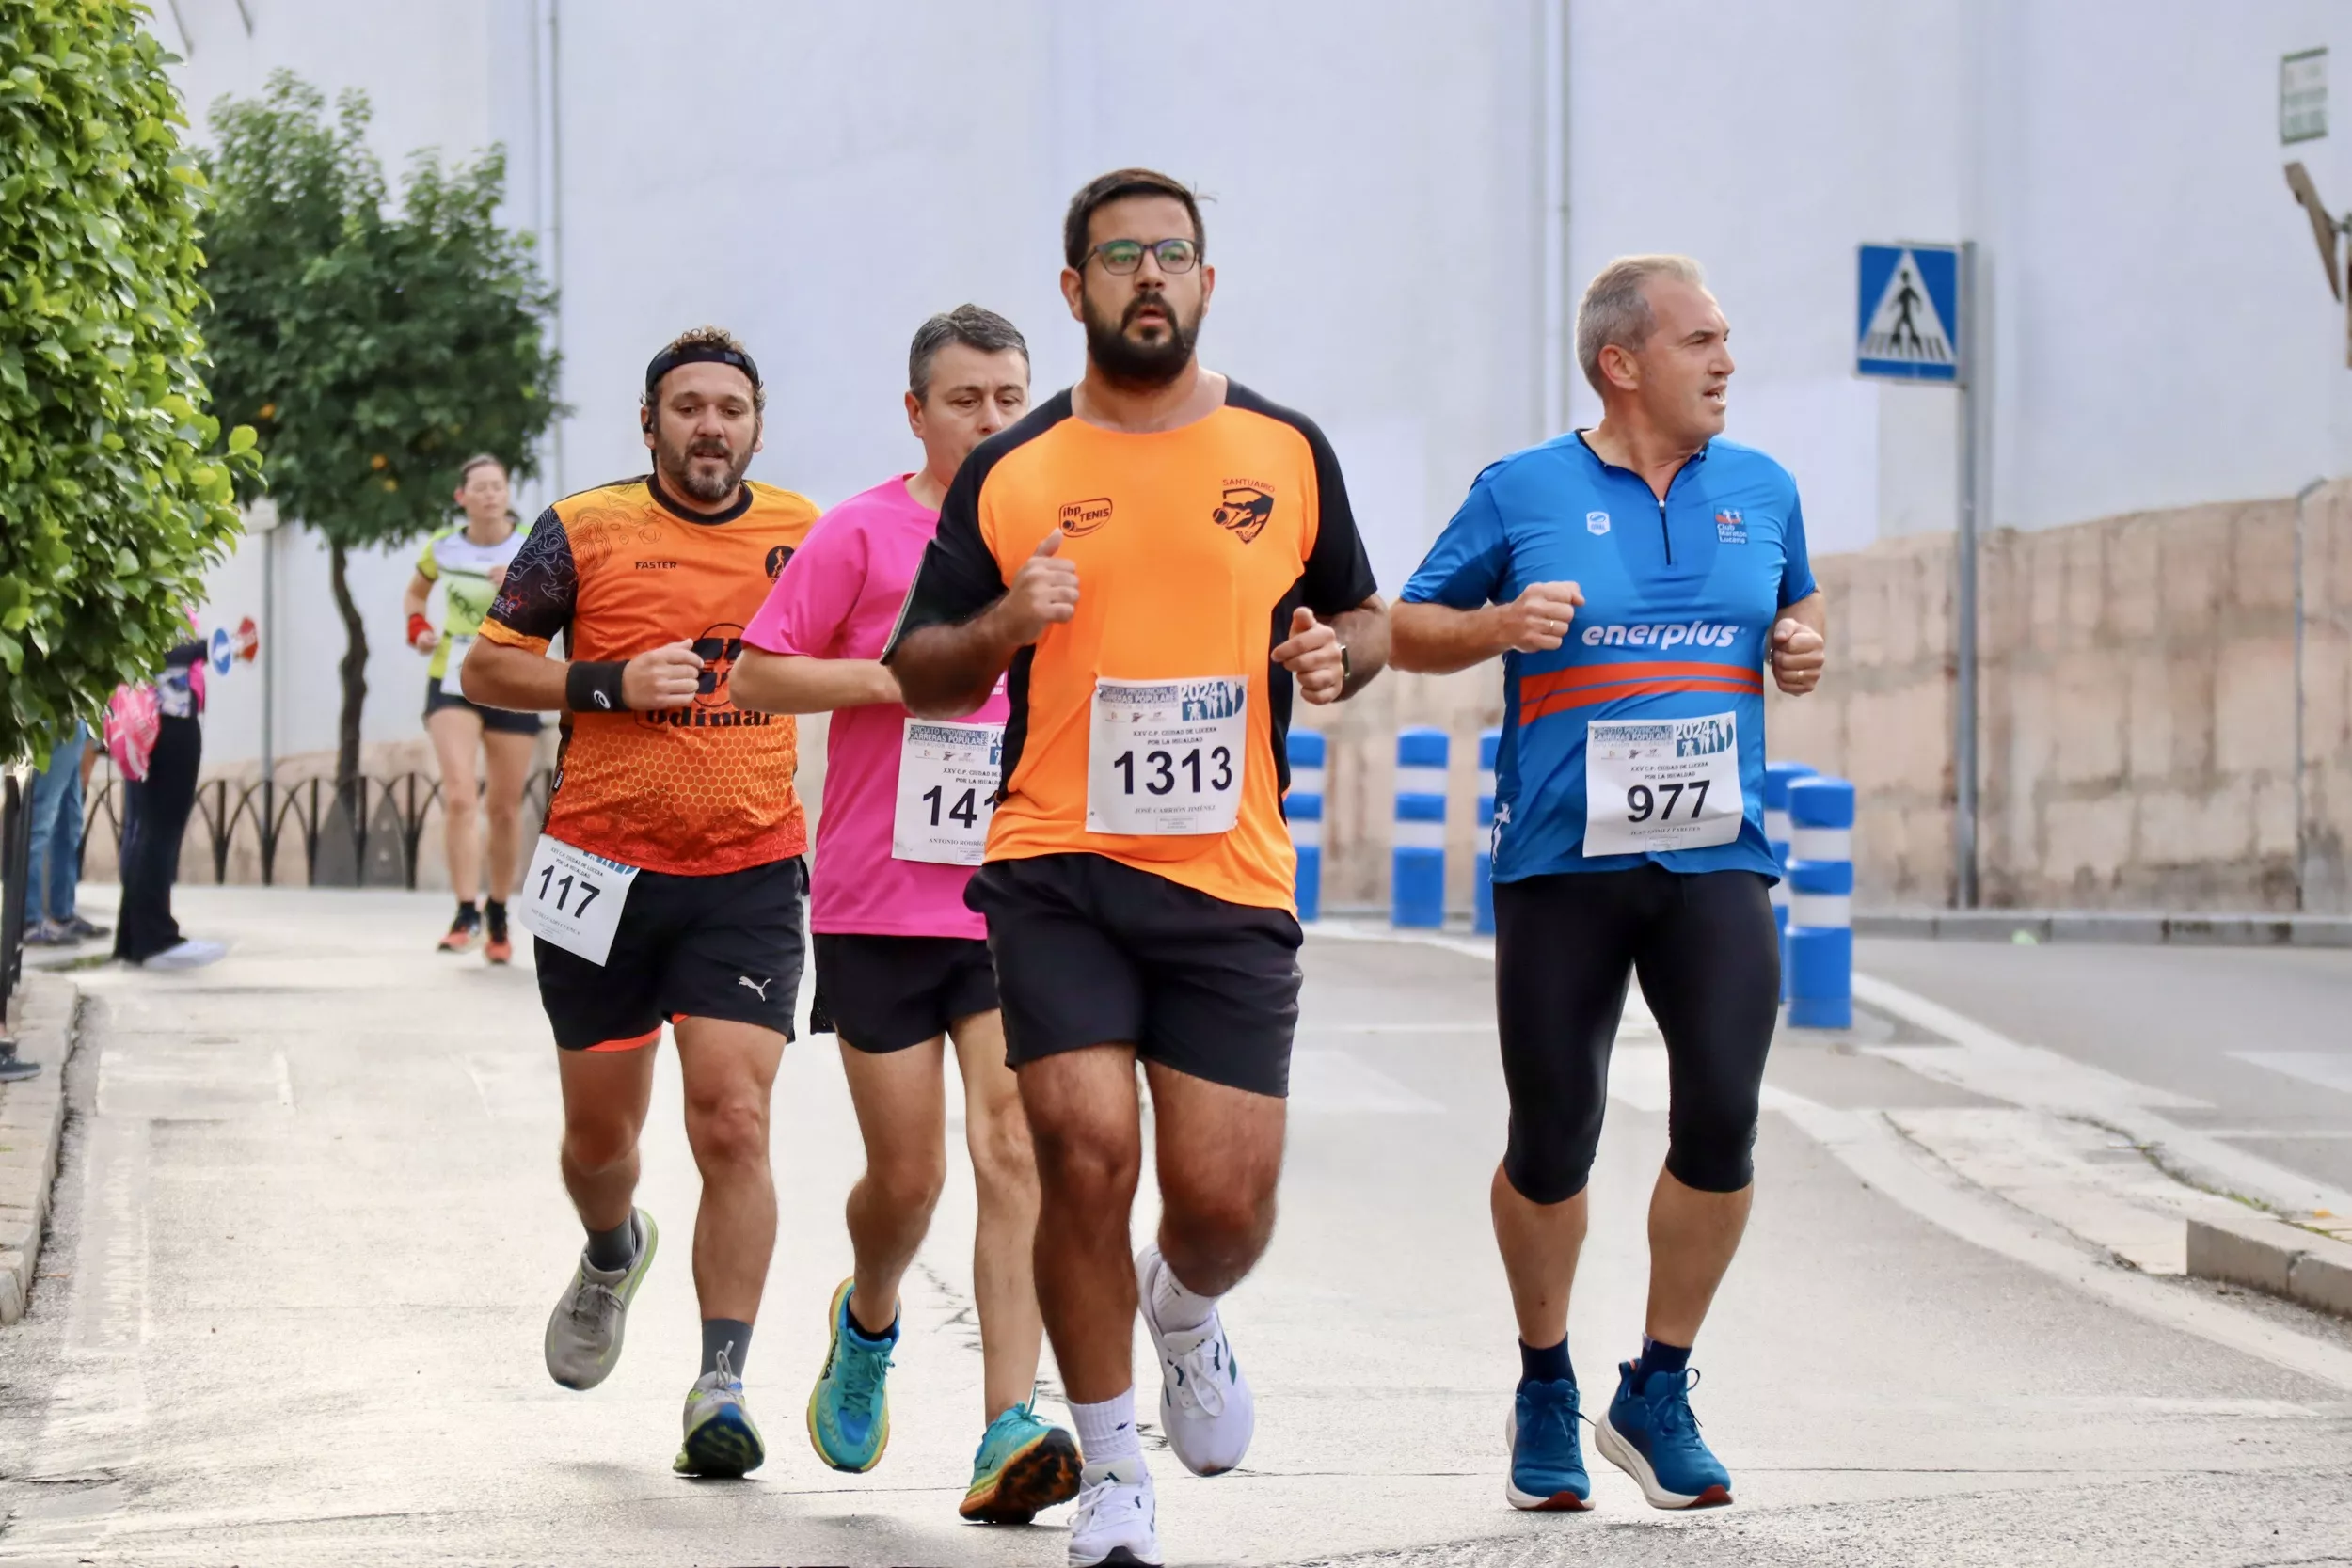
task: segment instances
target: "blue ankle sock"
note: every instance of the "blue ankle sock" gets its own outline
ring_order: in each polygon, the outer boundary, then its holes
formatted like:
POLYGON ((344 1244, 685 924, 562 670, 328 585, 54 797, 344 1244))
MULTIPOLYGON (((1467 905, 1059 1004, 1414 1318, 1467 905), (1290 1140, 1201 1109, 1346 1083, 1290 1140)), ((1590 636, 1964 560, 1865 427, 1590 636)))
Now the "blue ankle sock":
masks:
POLYGON ((1691 1354, 1690 1347, 1674 1346, 1645 1338, 1641 1354, 1634 1365, 1633 1386, 1638 1391, 1644 1388, 1651 1376, 1658 1372, 1679 1373, 1687 1369, 1691 1354))
POLYGON ((1531 1347, 1521 1340, 1518 1347, 1522 1364, 1522 1383, 1565 1381, 1574 1386, 1575 1379, 1569 1357, 1565 1337, 1557 1344, 1541 1348, 1531 1347))

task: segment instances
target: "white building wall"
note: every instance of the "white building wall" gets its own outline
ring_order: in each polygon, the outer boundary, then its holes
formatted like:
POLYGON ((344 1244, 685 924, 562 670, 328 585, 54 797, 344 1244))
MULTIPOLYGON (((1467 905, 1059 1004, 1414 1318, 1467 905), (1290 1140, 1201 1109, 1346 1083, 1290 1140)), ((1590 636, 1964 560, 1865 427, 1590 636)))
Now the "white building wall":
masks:
MULTIPOLYGON (((1061 207, 1085 177, 1125 161, 1153 164, 1200 184, 1219 285, 1204 356, 1320 420, 1338 445, 1384 587, 1394 591, 1481 465, 1544 431, 1543 44, 1548 6, 1566 10, 1567 284, 1628 250, 1684 249, 1705 260, 1736 329, 1732 434, 1777 453, 1799 476, 1819 553, 1952 526, 1956 423, 1949 391, 1859 382, 1851 374, 1854 245, 1862 240, 1977 238, 1984 251, 1989 527, 2041 528, 2120 513, 2287 493, 2352 461, 2352 389, 2342 320, 2280 174, 2275 100, 2280 54, 2329 45, 2346 117, 2352 8, 2325 0, 2220 7, 2196 0, 1479 0, 1440 8, 1407 0, 1202 0, 1182 19, 1081 0, 847 7, 812 0, 248 0, 250 37, 232 0, 180 0, 193 119, 221 91, 257 92, 273 66, 371 92, 388 169, 419 146, 509 145, 512 221, 548 231, 571 415, 550 457, 572 489, 644 468, 633 408, 644 359, 679 327, 717 320, 747 340, 772 383, 768 445, 752 473, 832 502, 915 459, 898 407, 905 341, 923 315, 968 298, 1009 313, 1033 340, 1041 394, 1076 373, 1081 340, 1056 290, 1061 207), (550 57, 559 108, 549 144, 541 107, 550 57)), ((279 751, 331 745, 341 637, 317 547, 299 534, 281 542, 279 751)), ((354 564, 372 639, 370 739, 415 734, 421 665, 400 642, 407 549, 354 564)), ((259 721, 238 676, 220 684, 215 754, 250 754, 259 721)), ((252 546, 218 576, 211 624, 259 610, 252 546)), ((2296 150, 2340 209, 2352 206, 2342 131, 2296 150)), ((1590 423, 1596 400, 1571 372, 1570 419, 1590 423)), ((154 25, 180 49, 169 7, 154 25)))
MULTIPOLYGON (((720 0, 651 8, 641 0, 557 0, 560 185, 546 188, 532 71, 547 55, 541 0, 389 8, 360 0, 248 0, 256 28, 246 40, 232 0, 183 0, 196 49, 180 74, 191 99, 257 90, 271 66, 288 64, 325 87, 365 87, 379 104, 376 144, 395 169, 415 144, 466 152, 494 135, 509 143, 513 221, 561 226, 545 257, 563 286, 564 398, 559 478, 571 489, 644 469, 635 411, 645 359, 681 327, 718 321, 747 341, 771 386, 767 442, 751 474, 832 502, 916 461, 900 405, 907 340, 925 316, 970 298, 1012 316, 1033 341, 1040 396, 1069 382, 1082 364, 1082 337, 1058 295, 1060 217, 1072 191, 1092 175, 1127 162, 1158 166, 1200 186, 1218 285, 1203 357, 1321 421, 1339 451, 1382 584, 1393 592, 1480 466, 1540 436, 1540 13, 1535 0, 1458 4, 1209 1, 1183 19, 1072 0, 876 7, 720 0)), ((331 746, 342 640, 316 546, 299 534, 282 540, 279 752, 331 746)), ((354 563, 372 640, 368 739, 416 734, 422 666, 400 642, 407 551, 354 563)), ((215 756, 249 755, 258 742, 258 695, 247 712, 237 676, 223 682, 210 738, 215 756)), ((233 620, 259 604, 258 546, 215 577, 215 615, 233 620)))

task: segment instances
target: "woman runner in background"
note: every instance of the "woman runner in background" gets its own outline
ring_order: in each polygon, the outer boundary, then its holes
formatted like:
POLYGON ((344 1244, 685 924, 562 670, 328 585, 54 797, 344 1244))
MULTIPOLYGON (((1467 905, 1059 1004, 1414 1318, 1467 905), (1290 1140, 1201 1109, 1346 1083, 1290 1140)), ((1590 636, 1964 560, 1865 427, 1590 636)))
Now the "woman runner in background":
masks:
POLYGON ((484 890, 482 800, 476 774, 476 749, 486 752, 488 881, 485 958, 503 965, 512 958, 505 904, 516 878, 519 807, 542 722, 538 715, 482 707, 464 698, 458 673, 526 532, 509 508, 509 475, 500 459, 484 453, 465 462, 454 499, 466 520, 437 532, 426 542, 405 596, 408 642, 430 657, 423 717, 438 760, 450 883, 457 900, 455 917, 438 944, 442 952, 465 953, 484 932, 485 911, 476 904, 484 890), (435 582, 446 583, 445 625, 437 636, 423 611, 435 582))

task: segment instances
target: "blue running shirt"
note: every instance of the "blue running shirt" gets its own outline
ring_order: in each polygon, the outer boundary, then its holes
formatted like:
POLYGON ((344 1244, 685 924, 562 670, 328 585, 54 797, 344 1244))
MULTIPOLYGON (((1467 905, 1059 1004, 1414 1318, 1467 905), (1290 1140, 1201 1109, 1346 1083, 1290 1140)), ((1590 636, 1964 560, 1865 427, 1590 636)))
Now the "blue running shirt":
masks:
POLYGON ((1740 868, 1778 877, 1761 825, 1765 746, 1762 676, 1771 631, 1783 610, 1815 593, 1795 483, 1784 467, 1756 450, 1718 438, 1682 466, 1661 504, 1642 477, 1603 462, 1574 432, 1500 460, 1484 470, 1400 597, 1466 610, 1512 600, 1534 582, 1576 582, 1586 598, 1560 649, 1504 655, 1505 717, 1497 766, 1494 878, 1501 882, 1554 873, 1630 868, 1651 859, 1678 873, 1740 868), (1736 823, 1726 806, 1735 783, 1740 800, 1736 823))

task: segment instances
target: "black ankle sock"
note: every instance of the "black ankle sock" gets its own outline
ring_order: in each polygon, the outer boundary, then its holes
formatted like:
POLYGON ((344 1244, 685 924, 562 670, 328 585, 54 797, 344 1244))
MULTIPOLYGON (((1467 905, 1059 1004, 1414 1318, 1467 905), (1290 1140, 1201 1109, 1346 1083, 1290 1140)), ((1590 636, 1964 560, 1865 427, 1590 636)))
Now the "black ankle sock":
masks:
POLYGON ((469 924, 479 923, 480 915, 476 902, 472 900, 457 900, 456 921, 469 924))
POLYGON ((1532 1347, 1521 1341, 1518 1346, 1522 1364, 1522 1382, 1550 1382, 1567 1381, 1573 1386, 1575 1379, 1568 1354, 1566 1339, 1565 1336, 1557 1344, 1541 1348, 1532 1347))
POLYGON ((1641 1390, 1652 1375, 1659 1372, 1679 1373, 1687 1369, 1692 1348, 1675 1346, 1645 1338, 1643 1350, 1634 1366, 1633 1384, 1636 1390, 1641 1390))
POLYGON ((729 1373, 739 1382, 743 1374, 753 1325, 743 1321, 714 1318, 702 1321, 702 1375, 707 1375, 718 1370, 718 1359, 722 1352, 727 1356, 729 1373))
POLYGON ((485 901, 485 910, 489 935, 502 939, 507 935, 508 906, 502 901, 494 899, 485 901))
POLYGON ((608 1230, 588 1232, 586 1255, 590 1266, 607 1273, 627 1269, 635 1259, 640 1243, 633 1214, 619 1226, 608 1230))

